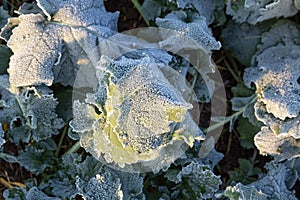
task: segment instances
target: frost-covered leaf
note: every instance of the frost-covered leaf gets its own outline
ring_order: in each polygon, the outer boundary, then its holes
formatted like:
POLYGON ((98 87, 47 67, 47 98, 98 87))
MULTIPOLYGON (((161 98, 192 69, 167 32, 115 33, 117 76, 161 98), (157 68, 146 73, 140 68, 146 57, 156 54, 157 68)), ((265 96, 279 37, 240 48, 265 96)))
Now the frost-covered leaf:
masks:
POLYGON ((34 187, 30 188, 27 192, 24 188, 17 187, 13 187, 15 188, 5 190, 3 194, 3 196, 5 199, 6 200, 42 200, 40 199, 47 200, 60 200, 59 198, 55 197, 50 197, 36 187, 34 187))
POLYGON ((1 83, 0 90, 1 97, 0 104, 0 122, 3 123, 9 124, 8 135, 9 139, 15 143, 19 143, 19 141, 27 142, 28 143, 30 139, 34 139, 36 141, 40 141, 51 137, 51 136, 59 133, 59 129, 63 127, 64 123, 62 119, 58 118, 55 112, 57 101, 53 97, 52 91, 45 87, 39 87, 35 88, 31 87, 18 90, 14 94, 8 89, 9 85, 8 76, 3 74, 0 78, 1 83))
POLYGON ((37 175, 41 173, 48 167, 52 167, 54 164, 56 160, 52 151, 46 148, 41 148, 37 146, 39 145, 34 145, 26 147, 24 151, 23 150, 19 152, 18 161, 20 165, 24 167, 28 170, 37 175))
POLYGON ((295 15, 298 11, 295 6, 293 0, 275 0, 277 1, 263 0, 258 1, 252 0, 227 0, 227 6, 226 13, 232 16, 235 21, 240 22, 247 22, 251 24, 255 24, 272 18, 287 17, 295 15))
POLYGON ((6 10, 1 6, 0 7, 0 29, 2 29, 5 25, 7 22, 7 20, 10 16, 6 10))
POLYGON ((278 46, 271 47, 265 50, 260 54, 256 56, 257 66, 253 67, 247 68, 244 75, 245 85, 250 86, 252 82, 256 84, 256 89, 261 95, 259 100, 266 104, 267 112, 282 120, 289 118, 297 117, 300 112, 300 88, 299 79, 300 69, 298 65, 300 52, 300 46, 292 45, 287 46, 277 45, 278 46))
POLYGON ((259 150, 261 154, 266 155, 271 155, 275 157, 275 159, 280 161, 291 158, 300 156, 300 140, 293 137, 290 134, 286 133, 275 134, 269 127, 263 126, 265 127, 262 127, 260 132, 254 137, 254 141, 256 146, 259 150))
POLYGON ((60 198, 56 197, 50 197, 43 192, 38 189, 37 187, 33 187, 28 191, 27 192, 25 199, 28 200, 42 200, 40 199, 47 200, 60 200, 60 198))
POLYGON ((218 15, 221 15, 221 11, 224 7, 224 1, 216 0, 211 0, 209 1, 205 0, 176 0, 177 4, 179 8, 184 8, 190 5, 194 6, 197 11, 198 11, 200 15, 206 18, 208 24, 214 23, 212 22, 215 20, 217 20, 221 17, 218 15))
POLYGON ((167 9, 167 8, 161 1, 153 0, 145 0, 142 6, 142 12, 144 17, 148 20, 155 20, 155 18, 160 16, 162 12, 163 11, 167 9))
POLYGON ((178 185, 173 188, 179 190, 182 197, 183 195, 184 199, 207 199, 212 198, 219 188, 221 181, 219 177, 213 174, 209 167, 200 164, 195 162, 193 162, 188 165, 182 168, 182 170, 177 174, 175 179, 174 182, 178 185))
POLYGON ((4 190, 3 195, 4 199, 7 200, 26 200, 26 190, 24 188, 18 187, 12 187, 14 188, 4 190))
POLYGON ((12 55, 12 51, 5 45, 0 44, 0 75, 2 75, 8 72, 7 71, 7 70, 9 63, 10 56, 12 55))
POLYGON ((251 25, 246 23, 240 24, 238 24, 232 21, 229 21, 227 25, 222 31, 223 46, 227 49, 230 50, 234 57, 242 64, 248 66, 250 65, 252 57, 255 53, 256 52, 256 48, 260 41, 260 36, 262 32, 260 28, 257 26, 251 25))
POLYGON ((250 123, 248 119, 241 117, 238 120, 237 132, 238 131, 240 135, 240 142, 241 146, 247 149, 255 148, 254 143, 254 137, 260 130, 260 126, 255 126, 251 123, 250 123))
POLYGON ((294 158, 290 160, 289 160, 284 163, 287 169, 287 173, 285 181, 286 184, 288 189, 291 190, 294 186, 299 179, 300 181, 300 158, 294 158))
POLYGON ((19 7, 18 11, 14 11, 20 15, 23 14, 39 14, 37 13, 43 14, 43 12, 41 8, 39 7, 38 6, 36 2, 29 3, 25 2, 19 7))
POLYGON ((59 169, 53 178, 49 182, 50 186, 52 189, 52 194, 58 196, 62 198, 68 198, 75 197, 77 193, 92 198, 93 195, 98 195, 91 191, 93 188, 99 190, 99 195, 107 195, 102 198, 104 199, 110 199, 110 195, 115 195, 122 194, 124 199, 144 199, 142 191, 143 185, 143 178, 136 174, 127 173, 122 171, 116 171, 110 168, 102 165, 103 164, 92 157, 88 156, 84 161, 81 156, 77 154, 70 154, 63 157, 59 169), (112 189, 110 191, 103 191, 103 188, 107 188, 106 190, 112 189), (114 181, 118 181, 117 185, 114 181))
POLYGON ((17 26, 20 24, 20 20, 16 17, 11 17, 13 18, 8 18, 7 21, 8 21, 6 25, 2 28, 0 34, 0 38, 6 41, 7 42, 11 36, 12 34, 12 30, 17 26))
POLYGON ((78 194, 82 196, 85 199, 104 199, 119 200, 123 199, 123 194, 120 188, 121 188, 121 184, 119 179, 114 179, 110 173, 105 173, 101 175, 97 174, 95 178, 91 178, 87 184, 86 186, 82 187, 80 179, 77 179, 76 184, 77 190, 79 191, 78 194))
MULTIPOLYGON (((139 167, 154 171, 158 171, 163 167, 167 167, 177 158, 181 156, 184 151, 180 146, 185 143, 192 146, 194 138, 199 132, 198 128, 186 111, 193 107, 182 97, 187 96, 181 93, 184 83, 181 83, 181 88, 176 88, 176 85, 171 85, 169 80, 176 76, 176 71, 171 69, 165 74, 162 72, 164 68, 160 69, 158 64, 153 64, 147 55, 146 57, 138 59, 131 59, 124 57, 117 61, 113 61, 103 56, 101 61, 102 69, 107 69, 108 76, 105 80, 107 85, 104 87, 107 92, 104 97, 96 97, 102 93, 93 94, 95 98, 90 98, 86 99, 86 103, 74 102, 74 119, 70 124, 75 132, 80 133, 81 140, 81 145, 98 159, 101 159, 104 153, 104 159, 109 163, 114 162, 123 168, 127 164, 144 163, 139 167), (105 99, 103 106, 98 99, 105 99), (103 113, 96 113, 97 108, 103 113), (165 78, 166 74, 170 75, 169 79, 165 78)), ((100 84, 103 84, 103 71, 98 72, 100 84)), ((179 81, 174 79, 172 82, 179 81)), ((185 88, 189 91, 187 85, 185 88)))
POLYGON ((253 186, 267 195, 268 199, 277 200, 287 199, 290 200, 296 200, 295 192, 293 191, 289 191, 285 183, 285 178, 287 174, 287 170, 285 166, 282 164, 277 164, 273 162, 266 164, 267 174, 261 179, 255 182, 248 186, 253 186))
POLYGON ((4 134, 4 130, 2 128, 2 124, 0 127, 0 150, 3 144, 5 144, 4 134))
POLYGON ((257 167, 254 166, 254 163, 246 159, 240 159, 238 160, 239 164, 239 168, 234 168, 234 170, 228 172, 230 179, 236 182, 239 182, 243 184, 249 184, 257 180, 257 176, 261 173, 261 169, 257 167))
POLYGON ((256 54, 259 54, 268 48, 280 45, 286 46, 295 45, 300 45, 300 30, 297 24, 292 21, 286 19, 282 19, 277 21, 273 24, 272 25, 268 31, 263 33, 261 37, 261 43, 258 45, 256 54))
POLYGON ((243 184, 239 183, 232 187, 232 186, 227 187, 225 191, 224 192, 224 196, 228 197, 231 200, 267 200, 267 196, 265 194, 253 187, 245 186, 243 184))
POLYGON ((11 84, 15 86, 19 86, 38 85, 43 84, 50 85, 54 82, 59 82, 65 85, 73 85, 77 73, 85 73, 84 80, 78 81, 81 85, 77 86, 92 86, 95 81, 94 69, 96 64, 100 57, 97 45, 99 38, 107 37, 112 34, 110 28, 116 30, 116 21, 118 13, 112 14, 105 11, 102 0, 76 1, 78 0, 59 1, 55 4, 42 0, 37 4, 49 18, 47 20, 42 14, 31 14, 19 16, 20 23, 18 27, 13 30, 13 34, 8 41, 8 45, 14 53, 11 59, 9 71, 11 84))
MULTIPOLYGON (((212 50, 217 50, 221 48, 221 44, 212 36, 212 33, 207 24, 205 18, 195 13, 191 14, 183 11, 175 11, 162 18, 156 18, 156 24, 160 27, 168 29, 175 30, 177 33, 173 35, 173 39, 169 38, 170 42, 178 41, 181 37, 194 40, 204 47, 208 52, 212 50)), ((168 44, 165 40, 162 44, 166 46, 168 44)), ((177 46, 180 48, 183 46, 177 46)), ((176 44, 179 45, 181 44, 176 44)))
POLYGON ((5 160, 6 162, 11 163, 17 163, 18 161, 16 157, 12 155, 5 153, 0 152, 0 158, 5 160))

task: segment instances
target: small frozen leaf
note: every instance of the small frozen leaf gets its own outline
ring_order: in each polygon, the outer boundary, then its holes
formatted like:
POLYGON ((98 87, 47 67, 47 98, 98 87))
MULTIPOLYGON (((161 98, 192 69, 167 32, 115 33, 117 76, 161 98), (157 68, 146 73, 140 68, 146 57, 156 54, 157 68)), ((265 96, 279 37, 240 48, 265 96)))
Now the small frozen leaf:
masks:
POLYGON ((193 162, 188 165, 182 168, 182 170, 177 174, 176 178, 175 183, 181 183, 181 189, 183 194, 182 195, 187 199, 208 199, 213 197, 215 192, 217 192, 218 188, 221 183, 220 177, 217 176, 213 174, 213 173, 207 166, 201 165, 195 162, 193 162))
POLYGON ((267 195, 266 195, 260 191, 259 191, 254 187, 245 186, 240 183, 238 183, 238 184, 232 187, 233 186, 228 186, 224 192, 224 196, 228 197, 231 200, 267 200, 267 195))
POLYGON ((3 84, 0 88, 0 93, 2 97, 0 104, 0 120, 1 123, 6 123, 10 125, 8 131, 8 136, 11 141, 18 144, 20 140, 21 141, 28 143, 31 138, 37 141, 43 140, 49 138, 54 134, 58 134, 60 132, 58 130, 64 126, 63 120, 57 117, 55 111, 57 104, 57 102, 53 95, 51 90, 45 87, 31 88, 25 88, 21 89, 14 94, 8 89, 8 77, 9 76, 5 75, 0 76, 0 80, 3 84))
POLYGON ((79 192, 77 193, 79 194, 85 199, 105 199, 118 200, 122 200, 123 198, 123 194, 121 188, 121 184, 119 179, 114 179, 110 173, 106 173, 99 175, 98 173, 95 178, 91 178, 85 187, 81 185, 81 180, 77 178, 76 185, 79 192))
POLYGON ((177 0, 177 4, 179 8, 184 8, 189 5, 190 5, 194 6, 197 11, 198 11, 200 15, 205 17, 207 21, 208 25, 209 24, 213 23, 216 18, 217 12, 223 9, 225 4, 224 5, 224 1, 216 0, 209 0, 211 1, 203 0, 177 0))
POLYGON ((298 25, 292 21, 284 19, 282 19, 277 21, 271 26, 270 30, 264 33, 261 38, 261 42, 257 47, 257 53, 255 54, 259 54, 265 50, 271 47, 281 45, 285 46, 289 46, 294 44, 298 46, 299 44, 300 46, 300 31, 298 25))
POLYGON ((63 157, 58 170, 54 178, 49 181, 50 185, 53 189, 51 190, 52 194, 58 196, 62 198, 72 198, 79 194, 85 197, 90 197, 97 196, 96 200, 97 199, 111 199, 115 197, 119 198, 122 194, 123 199, 129 199, 131 198, 144 200, 142 191, 143 187, 143 178, 139 174, 135 174, 127 173, 123 171, 116 171, 109 167, 105 166, 100 162, 89 155, 84 161, 81 156, 77 154, 70 154, 63 157), (95 194, 97 190, 99 192, 95 194), (100 197, 96 195, 102 195, 100 197))
POLYGON ((12 52, 7 46, 0 44, 0 75, 8 73, 7 72, 7 70, 9 63, 10 56, 12 55, 12 52))
POLYGON ((0 7, 0 30, 4 27, 7 22, 7 19, 11 17, 10 16, 6 10, 5 11, 1 5, 0 7))
POLYGON ((290 160, 289 160, 284 163, 287 169, 287 175, 285 181, 286 184, 289 190, 291 190, 294 186, 299 179, 300 181, 300 158, 298 157, 299 158, 294 158, 290 160))
POLYGON ((11 17, 13 18, 8 18, 7 21, 8 21, 6 25, 2 28, 0 34, 0 38, 6 41, 7 42, 11 36, 12 34, 12 30, 17 26, 20 24, 20 20, 16 17, 11 17))
POLYGON ((265 168, 266 168, 268 172, 267 172, 266 176, 248 186, 253 186, 267 195, 268 199, 280 200, 284 199, 293 200, 297 200, 296 196, 294 191, 289 191, 285 183, 285 178, 287 174, 287 168, 282 164, 278 164, 274 162, 270 162, 272 163, 267 163, 265 168))
POLYGON ((54 157, 53 152, 48 150, 44 148, 39 148, 35 145, 36 146, 28 146, 26 149, 19 152, 18 160, 20 165, 24 167, 28 170, 37 175, 41 173, 48 167, 50 167, 54 165, 55 161, 56 158, 54 157))
MULTIPOLYGON (((205 18, 200 16, 196 14, 192 14, 192 16, 188 16, 188 14, 183 11, 175 11, 162 18, 156 18, 156 23, 159 27, 174 30, 178 33, 172 37, 174 37, 172 41, 173 44, 175 38, 178 37, 176 41, 181 37, 194 40, 204 47, 203 48, 207 50, 208 52, 212 50, 218 50, 222 47, 221 46, 220 42, 217 42, 215 38, 212 35, 212 33, 210 29, 209 29, 205 18), (191 19, 189 22, 185 22, 189 19, 191 19)), ((167 45, 167 41, 163 41, 165 42, 161 44, 167 45)))
POLYGON ((4 143, 5 145, 4 134, 4 130, 2 128, 2 124, 0 127, 0 149, 4 143))
POLYGON ((26 190, 24 188, 18 187, 12 187, 14 188, 4 190, 3 195, 3 196, 5 199, 6 200, 26 200, 26 190))
POLYGON ((269 127, 263 126, 265 127, 262 127, 260 132, 254 137, 254 141, 256 146, 259 150, 260 154, 267 155, 271 155, 275 157, 275 159, 280 161, 291 158, 300 156, 300 142, 299 138, 298 140, 286 133, 277 134, 271 131, 269 127))
POLYGON ((167 9, 167 7, 163 5, 162 4, 162 3, 156 0, 145 0, 142 6, 142 11, 144 18, 145 16, 147 20, 153 20, 157 17, 160 16, 161 12, 167 9))
POLYGON ((43 12, 41 8, 39 7, 38 6, 36 2, 30 3, 25 2, 19 7, 18 11, 14 11, 20 15, 25 14, 38 14, 38 13, 42 14, 43 12))
POLYGON ((31 199, 29 200, 42 200, 40 199, 47 200, 60 200, 60 198, 56 197, 50 197, 36 187, 31 187, 29 191, 27 191, 25 199, 27 200, 31 199))
POLYGON ((227 25, 223 30, 222 32, 223 46, 227 49, 231 51, 233 55, 241 64, 246 65, 250 65, 252 57, 255 54, 257 45, 259 44, 260 40, 261 31, 259 27, 245 23, 241 24, 238 24, 232 21, 229 21, 227 25))
POLYGON ((226 13, 232 16, 234 20, 241 23, 242 22, 247 22, 251 24, 255 24, 272 18, 278 18, 282 16, 287 17, 295 15, 297 12, 297 10, 292 0, 279 0, 275 1, 263 0, 259 1, 251 0, 231 0, 227 1, 227 6, 226 13))

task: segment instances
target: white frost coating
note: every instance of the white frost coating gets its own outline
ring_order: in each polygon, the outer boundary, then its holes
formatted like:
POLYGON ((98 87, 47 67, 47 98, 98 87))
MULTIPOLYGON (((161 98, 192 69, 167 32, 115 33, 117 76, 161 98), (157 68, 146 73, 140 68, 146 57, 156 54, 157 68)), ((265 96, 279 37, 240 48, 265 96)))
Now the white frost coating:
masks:
POLYGON ((179 90, 188 87, 173 87, 160 69, 158 64, 151 64, 150 59, 146 57, 136 60, 123 57, 115 62, 106 57, 102 57, 98 73, 99 80, 106 88, 107 92, 103 98, 100 94, 88 95, 87 103, 74 102, 74 118, 70 123, 74 131, 79 132, 81 145, 95 157, 100 160, 105 159, 105 162, 111 163, 113 162, 122 168, 143 171, 158 171, 163 168, 166 170, 173 161, 184 153, 185 148, 193 145, 194 138, 200 135, 200 131, 187 111, 192 108, 191 104, 187 103, 181 95, 186 96, 186 94, 181 94, 179 90), (103 113, 97 114, 94 108, 103 107, 103 113), (99 107, 99 99, 104 99, 103 105, 99 107), (88 112, 87 117, 83 117, 81 113, 88 112), (82 129, 83 123, 86 128, 82 129), (107 69, 105 72, 100 69, 107 69), (103 76, 104 73, 108 74, 103 76))
POLYGON ((288 170, 284 164, 275 162, 270 162, 265 165, 266 171, 267 169, 267 174, 263 177, 257 181, 249 185, 250 187, 254 187, 261 191, 262 193, 266 194, 268 198, 266 199, 279 200, 297 200, 297 198, 294 191, 290 191, 287 187, 286 183, 286 179, 288 176, 288 170))
POLYGON ((294 157, 300 157, 300 141, 296 139, 290 135, 286 133, 277 134, 270 130, 269 127, 264 126, 259 133, 255 135, 254 140, 256 146, 259 150, 261 155, 270 155, 274 156, 277 161, 282 161, 286 159, 290 159, 294 157))
POLYGON ((232 16, 234 20, 241 23, 243 22, 247 22, 251 24, 255 24, 272 18, 278 18, 283 16, 288 17, 295 15, 298 11, 294 5, 294 0, 278 0, 274 1, 266 0, 258 0, 260 1, 252 0, 227 0, 227 6, 226 13, 232 16))
POLYGON ((195 8, 199 13, 202 16, 206 18, 207 22, 207 24, 212 24, 215 18, 215 11, 218 11, 223 9, 224 5, 224 1, 216 0, 176 0, 177 4, 179 8, 184 8, 189 4, 195 7, 195 8))
POLYGON ((36 141, 40 141, 49 138, 54 134, 58 134, 60 132, 58 130, 64 126, 63 120, 59 118, 55 112, 56 107, 58 103, 51 93, 52 92, 50 89, 41 87, 35 88, 24 88, 19 90, 17 94, 12 94, 7 88, 3 87, 8 85, 8 76, 2 75, 0 78, 0 82, 4 84, 0 86, 0 93, 2 97, 0 104, 0 108, 2 101, 4 105, 0 112, 0 124, 6 123, 11 125, 8 131, 8 135, 10 135, 10 139, 14 142, 19 144, 19 141, 27 142, 31 139, 36 141), (13 123, 17 121, 23 126, 17 126, 13 123), (12 134, 17 131, 20 134, 12 134))
POLYGON ((7 44, 15 54, 11 56, 8 72, 10 75, 10 82, 14 87, 33 85, 39 85, 43 83, 47 85, 51 85, 54 78, 54 75, 51 69, 55 61, 62 46, 61 41, 57 39, 61 37, 55 26, 46 24, 42 15, 28 14, 30 15, 22 15, 19 17, 20 23, 18 27, 13 30, 13 34, 10 38, 7 44))
POLYGON ((282 120, 289 118, 297 117, 300 112, 300 83, 299 85, 300 69, 299 65, 300 59, 300 46, 293 45, 291 46, 285 46, 280 45, 272 47, 265 50, 261 54, 256 57, 257 67, 251 67, 245 70, 244 80, 246 85, 250 86, 251 82, 254 82, 256 86, 257 92, 261 95, 259 100, 266 104, 267 112, 282 120))
POLYGON ((208 52, 212 50, 219 50, 221 47, 221 43, 216 41, 212 34, 211 30, 209 29, 205 18, 196 14, 193 14, 193 16, 188 16, 185 12, 181 11, 174 11, 166 16, 165 18, 156 18, 156 24, 160 27, 173 30, 178 31, 176 35, 177 37, 190 38, 196 41, 208 51, 208 52), (186 23, 185 20, 189 18, 191 18, 191 21, 186 23))
POLYGON ((56 2, 39 0, 38 4, 42 9, 51 19, 46 19, 40 14, 21 15, 18 19, 20 22, 18 27, 13 30, 13 34, 8 41, 8 45, 12 50, 14 54, 11 58, 11 62, 8 71, 10 74, 10 81, 13 86, 24 86, 45 84, 49 86, 54 82, 59 82, 65 85, 73 85, 75 77, 78 73, 82 79, 78 81, 76 87, 92 86, 96 82, 95 71, 95 67, 100 57, 100 49, 96 48, 99 38, 107 37, 113 34, 113 30, 117 30, 117 23, 118 13, 110 13, 106 12, 102 0, 93 0, 85 1, 79 0, 57 1, 56 2))

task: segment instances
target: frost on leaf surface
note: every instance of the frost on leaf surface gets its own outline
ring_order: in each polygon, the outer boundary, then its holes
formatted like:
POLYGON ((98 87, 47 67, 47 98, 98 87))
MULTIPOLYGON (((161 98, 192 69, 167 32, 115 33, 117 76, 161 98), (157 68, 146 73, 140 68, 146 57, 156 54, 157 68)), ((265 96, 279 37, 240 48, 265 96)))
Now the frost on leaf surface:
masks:
POLYGON ((228 197, 231 200, 267 200, 267 196, 263 193, 260 191, 259 191, 254 187, 245 186, 240 183, 239 183, 234 186, 228 186, 224 192, 224 196, 228 197))
POLYGON ((6 200, 42 200, 40 199, 47 200, 60 200, 59 198, 55 197, 50 197, 36 187, 34 187, 30 188, 27 192, 24 188, 19 187, 15 187, 13 188, 8 190, 8 189, 4 191, 3 196, 5 199, 6 200))
POLYGON ((5 144, 4 135, 4 130, 2 129, 2 125, 0 128, 0 150, 3 144, 5 144))
POLYGON ((58 1, 54 4, 50 1, 44 1, 40 0, 38 5, 48 17, 41 14, 27 14, 19 16, 20 25, 13 30, 13 34, 8 41, 8 45, 14 53, 11 59, 9 70, 11 84, 15 86, 19 86, 38 85, 43 84, 50 85, 54 82, 59 82, 65 85, 73 85, 75 77, 78 73, 84 73, 83 79, 77 87, 88 86, 92 85, 93 81, 96 82, 95 71, 95 66, 100 57, 99 49, 96 48, 99 41, 102 37, 107 37, 113 33, 112 29, 116 30, 116 21, 119 13, 106 13, 102 0, 88 0, 90 1, 76 0, 58 1))
POLYGON ((280 164, 273 162, 269 163, 267 163, 265 167, 266 168, 268 172, 264 177, 257 181, 249 185, 249 186, 253 186, 267 195, 268 199, 277 200, 287 199, 290 200, 297 200, 296 196, 294 191, 289 191, 286 185, 285 180, 287 173, 287 168, 283 165, 285 164, 280 164))
MULTIPOLYGON (((208 26, 204 17, 200 16, 196 13, 189 13, 182 11, 175 11, 162 18, 156 18, 156 23, 159 27, 167 29, 175 30, 176 32, 173 37, 166 41, 163 41, 162 45, 167 45, 168 41, 172 44, 177 41, 182 37, 187 39, 194 40, 200 44, 203 48, 209 52, 212 50, 218 50, 222 47, 219 41, 218 43, 212 35, 212 33, 208 26)), ((183 46, 177 46, 180 48, 183 46)), ((184 41, 188 43, 188 41, 184 41)))
POLYGON ((110 199, 114 198, 119 199, 122 195, 124 199, 144 199, 144 196, 142 192, 143 186, 143 178, 138 174, 128 173, 121 171, 116 171, 102 164, 102 163, 90 156, 88 156, 84 161, 81 156, 77 154, 70 154, 63 157, 59 169, 54 177, 49 182, 50 186, 52 189, 51 193, 62 198, 74 198, 78 193, 88 199, 93 199, 97 194, 102 196, 94 199, 110 199), (94 192, 98 190, 98 194, 94 192))
POLYGON ((210 1, 204 0, 176 0, 177 4, 179 8, 184 8, 190 5, 192 5, 198 11, 200 15, 206 18, 207 24, 211 24, 214 21, 218 14, 217 12, 223 9, 224 5, 224 1, 216 0, 208 0, 210 1))
POLYGON ((300 30, 297 24, 292 21, 290 21, 285 19, 281 19, 281 20, 276 21, 275 25, 274 23, 273 25, 269 31, 263 33, 261 38, 261 42, 257 47, 257 53, 255 54, 259 54, 261 53, 265 50, 271 47, 279 45, 287 46, 294 45, 300 45, 300 30))
POLYGON ((229 21, 227 25, 222 31, 223 46, 227 49, 231 51, 233 55, 238 61, 244 65, 249 66, 251 62, 252 56, 255 54, 257 45, 259 44, 260 40, 261 31, 259 27, 253 25, 247 24, 249 23, 238 24, 233 21, 229 21))
POLYGON ((196 162, 193 162, 188 165, 182 168, 182 170, 177 174, 175 179, 174 180, 175 184, 182 183, 180 184, 181 186, 177 188, 180 189, 182 194, 185 198, 186 199, 209 199, 214 197, 215 192, 217 192, 221 183, 220 177, 214 175, 210 168, 208 166, 202 165, 196 162))
POLYGON ((300 46, 293 45, 283 46, 279 44, 278 46, 271 47, 265 50, 260 55, 256 56, 257 66, 246 69, 244 77, 245 82, 249 87, 252 82, 256 84, 256 90, 259 92, 261 96, 259 100, 266 104, 267 112, 282 120, 298 116, 300 112, 300 86, 299 82, 300 74, 299 60, 300 52, 300 46))
POLYGON ((300 119, 300 89, 299 78, 300 70, 299 66, 300 44, 299 30, 295 24, 286 20, 280 20, 274 24, 268 32, 264 33, 261 42, 258 46, 258 50, 252 61, 253 66, 246 69, 244 75, 244 81, 246 86, 250 88, 253 82, 256 87, 257 101, 254 105, 254 113, 257 119, 265 125, 255 137, 255 144, 262 154, 269 154, 274 156, 278 160, 288 159, 299 155, 300 119))
POLYGON ((266 0, 258 0, 260 1, 252 0, 228 0, 227 5, 226 14, 233 16, 234 20, 240 23, 243 22, 247 22, 251 24, 255 24, 272 18, 287 17, 295 15, 297 13, 297 9, 294 5, 294 0, 278 0, 274 1, 266 0))
POLYGON ((45 87, 36 87, 38 88, 30 87, 21 89, 14 94, 8 89, 9 83, 7 74, 0 76, 1 85, 0 88, 0 93, 2 97, 0 101, 0 121, 3 125, 4 123, 9 124, 9 128, 8 133, 9 138, 12 142, 19 143, 18 141, 27 142, 31 139, 38 141, 49 138, 54 134, 59 134, 59 129, 64 126, 63 120, 57 117, 55 110, 58 103, 54 97, 51 90, 45 87))
POLYGON ((181 95, 180 90, 171 84, 162 72, 158 63, 151 63, 149 57, 145 57, 137 60, 124 57, 115 61, 103 56, 100 61, 100 69, 97 73, 100 85, 102 84, 106 91, 105 97, 101 97, 101 93, 95 94, 89 94, 85 104, 78 101, 74 101, 74 118, 70 124, 75 132, 80 133, 80 138, 81 145, 95 157, 100 160, 104 158, 109 163, 115 162, 121 167, 132 164, 140 164, 139 168, 143 170, 157 171, 164 167, 168 167, 174 160, 182 155, 184 151, 181 146, 192 146, 195 137, 200 133, 198 128, 187 111, 193 107, 181 95), (105 99, 102 106, 98 99, 105 99), (103 113, 97 113, 94 109, 99 109, 103 113), (107 77, 105 82, 103 84, 103 77, 107 77), (103 76, 103 73, 108 74, 103 76))
POLYGON ((114 179, 110 173, 105 173, 101 175, 97 174, 95 178, 91 178, 88 182, 87 185, 83 186, 81 184, 81 180, 77 178, 76 185, 79 192, 77 193, 80 195, 85 199, 105 199, 118 200, 122 200, 123 198, 123 194, 121 190, 121 184, 119 179, 114 179))
POLYGON ((10 17, 7 11, 2 8, 4 7, 0 6, 0 29, 2 29, 5 25, 7 23, 7 19, 10 17))

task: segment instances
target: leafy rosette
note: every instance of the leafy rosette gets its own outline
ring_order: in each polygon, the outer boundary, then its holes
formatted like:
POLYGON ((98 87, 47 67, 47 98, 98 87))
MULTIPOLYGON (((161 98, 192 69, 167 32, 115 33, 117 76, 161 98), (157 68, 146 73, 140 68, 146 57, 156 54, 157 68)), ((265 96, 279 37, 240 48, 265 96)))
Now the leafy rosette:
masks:
POLYGON ((271 28, 269 32, 265 33, 260 45, 258 47, 258 52, 254 60, 255 66, 250 67, 245 70, 244 79, 245 83, 249 88, 253 82, 256 87, 257 101, 254 105, 255 117, 265 125, 255 137, 255 144, 262 154, 267 154, 275 156, 276 160, 283 160, 300 156, 300 85, 300 73, 299 62, 300 48, 299 43, 300 39, 298 26, 293 23, 286 20, 280 20, 271 28))
POLYGON ((112 60, 102 55, 97 72, 97 77, 99 81, 97 92, 93 94, 86 94, 87 97, 83 103, 78 100, 74 100, 73 109, 74 119, 69 123, 74 131, 79 133, 81 145, 97 159, 104 162, 117 164, 117 166, 126 170, 145 171, 153 171, 157 172, 161 169, 167 169, 171 163, 184 154, 185 150, 192 145, 196 137, 202 136, 201 131, 193 120, 188 111, 194 106, 187 102, 192 91, 186 84, 184 78, 179 75, 176 71, 169 67, 163 66, 158 63, 151 63, 151 59, 147 56, 137 59, 127 58, 124 56, 116 60, 112 60))

